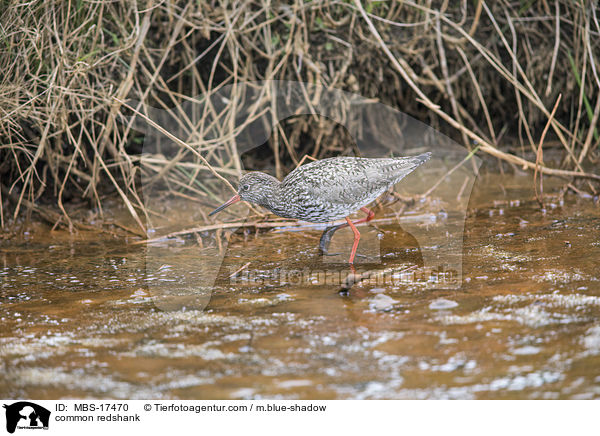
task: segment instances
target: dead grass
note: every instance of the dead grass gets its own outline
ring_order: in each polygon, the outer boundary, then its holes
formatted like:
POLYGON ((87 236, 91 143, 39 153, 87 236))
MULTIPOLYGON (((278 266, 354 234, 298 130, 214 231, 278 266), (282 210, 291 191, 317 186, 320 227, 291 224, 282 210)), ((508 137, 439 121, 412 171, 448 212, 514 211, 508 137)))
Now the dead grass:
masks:
MULTIPOLYGON (((245 2, 116 2, 79 0, 1 1, 0 6, 0 173, 0 223, 3 227, 26 209, 56 207, 60 213, 40 213, 44 220, 74 228, 85 224, 70 217, 64 204, 78 201, 102 215, 102 194, 111 191, 119 196, 142 233, 148 216, 139 191, 141 148, 133 128, 137 115, 122 105, 128 98, 140 102, 134 110, 148 114, 148 105, 172 110, 191 96, 211 94, 225 86, 252 80, 296 80, 346 90, 379 100, 412 115, 472 147, 506 162, 543 174, 564 176, 570 185, 595 194, 597 188, 600 103, 600 25, 594 1, 458 2, 391 2, 293 1, 284 3, 261 0, 245 2), (546 148, 555 143, 562 149, 563 159, 555 168, 544 165, 542 149, 547 128, 546 148), (508 151, 516 141, 521 151, 508 151)), ((235 140, 236 101, 231 101, 221 108, 206 105, 209 114, 200 114, 198 123, 176 113, 180 151, 175 160, 149 155, 144 176, 163 183, 165 187, 212 205, 220 200, 218 184, 198 183, 198 173, 209 171, 219 176, 240 173, 241 163, 235 140)), ((338 126, 314 116, 287 121, 269 138, 270 158, 279 177, 307 154, 317 158, 344 151, 348 146, 338 126)))

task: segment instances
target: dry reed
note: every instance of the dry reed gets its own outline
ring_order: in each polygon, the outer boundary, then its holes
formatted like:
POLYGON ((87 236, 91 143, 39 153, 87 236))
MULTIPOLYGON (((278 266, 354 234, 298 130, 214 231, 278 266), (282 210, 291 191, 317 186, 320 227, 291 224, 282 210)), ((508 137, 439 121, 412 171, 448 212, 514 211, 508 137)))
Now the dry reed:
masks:
MULTIPOLYGON (((51 224, 78 228, 86 225, 70 216, 66 203, 82 204, 102 214, 103 193, 118 195, 138 227, 131 232, 143 234, 148 217, 140 192, 140 173, 182 196, 193 197, 209 205, 221 199, 216 185, 198 183, 198 174, 209 171, 217 176, 238 174, 242 166, 236 145, 236 101, 230 101, 219 109, 209 103, 195 121, 172 109, 193 97, 247 81, 292 80, 348 90, 393 106, 446 133, 468 147, 538 173, 565 177, 570 185, 595 194, 600 176, 598 161, 600 102, 600 26, 596 2, 563 0, 475 2, 395 2, 293 1, 285 3, 260 0, 237 2, 196 1, 122 2, 75 0, 22 1, 2 0, 0 4, 0 193, 0 223, 2 227, 29 208, 51 224), (176 142, 181 148, 175 160, 158 155, 142 157, 139 136, 133 128, 139 113, 148 113, 150 105, 168 110, 179 122, 176 142), (547 133, 545 148, 556 147, 563 159, 552 167, 543 163, 541 145, 547 133), (141 102, 131 111, 123 105, 129 99, 141 102)), ((317 158, 346 151, 348 144, 339 126, 319 117, 303 117, 282 122, 269 140, 270 157, 278 177, 298 163, 304 154, 317 158)), ((257 120, 267 112, 253 114, 257 120)))

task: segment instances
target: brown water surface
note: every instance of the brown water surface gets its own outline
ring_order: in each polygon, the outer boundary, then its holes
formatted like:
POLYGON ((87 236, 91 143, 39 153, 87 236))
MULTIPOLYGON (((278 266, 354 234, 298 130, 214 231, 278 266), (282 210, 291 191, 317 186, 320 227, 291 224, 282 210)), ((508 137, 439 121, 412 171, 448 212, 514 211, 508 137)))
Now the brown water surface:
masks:
MULTIPOLYGON (((339 296, 336 284, 312 284, 302 280, 273 280, 274 271, 313 268, 323 263, 316 250, 320 231, 286 231, 232 235, 223 262, 191 237, 168 241, 153 247, 159 258, 149 259, 150 248, 96 235, 34 232, 18 240, 0 241, 0 397, 49 399, 64 398, 133 398, 230 399, 259 398, 315 399, 366 398, 530 398, 600 398, 600 214, 592 201, 567 194, 562 201, 555 193, 547 197, 546 212, 541 211, 532 193, 530 177, 481 176, 471 198, 464 233, 462 284, 458 289, 433 289, 420 283, 374 285, 365 283, 354 286, 348 296, 339 296), (220 268, 215 286, 208 290, 190 285, 177 305, 168 308, 155 292, 178 282, 212 261, 220 268), (202 305, 179 303, 201 296, 202 305), (150 272, 148 262, 161 263, 150 272)), ((381 262, 367 267, 418 269, 423 263, 417 241, 396 224, 380 224, 373 230, 381 239, 381 262)), ((327 270, 348 274, 345 264, 330 264, 327 270)))

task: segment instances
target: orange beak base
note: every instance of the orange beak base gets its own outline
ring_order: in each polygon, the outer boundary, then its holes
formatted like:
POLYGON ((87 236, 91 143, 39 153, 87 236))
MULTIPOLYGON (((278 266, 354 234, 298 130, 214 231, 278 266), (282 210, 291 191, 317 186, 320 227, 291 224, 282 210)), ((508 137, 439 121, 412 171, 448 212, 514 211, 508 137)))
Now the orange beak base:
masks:
POLYGON ((229 200, 208 214, 211 216, 219 212, 229 206, 241 200, 240 196, 236 194, 229 200))

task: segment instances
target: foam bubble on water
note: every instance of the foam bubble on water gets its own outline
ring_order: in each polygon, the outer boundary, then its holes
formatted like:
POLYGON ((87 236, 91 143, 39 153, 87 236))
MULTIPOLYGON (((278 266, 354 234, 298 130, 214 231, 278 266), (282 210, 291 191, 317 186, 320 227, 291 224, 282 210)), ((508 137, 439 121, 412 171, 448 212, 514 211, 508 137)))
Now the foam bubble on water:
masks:
POLYGON ((507 295, 500 295, 493 297, 493 301, 511 304, 527 301, 535 300, 544 302, 551 306, 570 308, 574 308, 584 306, 600 306, 600 297, 580 294, 569 294, 567 295, 556 293, 550 294, 535 294, 517 295, 513 294, 507 295))
POLYGON ((445 298, 440 298, 433 301, 429 304, 429 309, 436 310, 445 310, 454 308, 458 306, 458 303, 452 300, 444 299, 445 298))
POLYGON ((492 312, 485 308, 481 310, 465 315, 447 315, 440 318, 440 321, 448 325, 477 323, 491 321, 514 321, 527 326, 534 328, 555 324, 567 324, 582 321, 582 318, 558 313, 551 313, 544 310, 538 306, 533 304, 522 308, 506 310, 504 313, 492 312))
POLYGON ((524 347, 517 348, 512 350, 512 354, 519 355, 532 355, 537 354, 541 351, 541 347, 529 346, 522 346, 524 347))
POLYGON ((585 336, 581 340, 585 348, 593 354, 600 354, 600 325, 596 325, 588 329, 585 336))
POLYGON ((372 298, 369 302, 369 309, 373 311, 387 311, 392 309, 397 302, 398 301, 384 294, 378 294, 372 298))
POLYGON ((287 380, 277 383, 277 384, 280 388, 287 389, 299 387, 303 387, 310 386, 314 383, 313 382, 309 380, 287 380))

